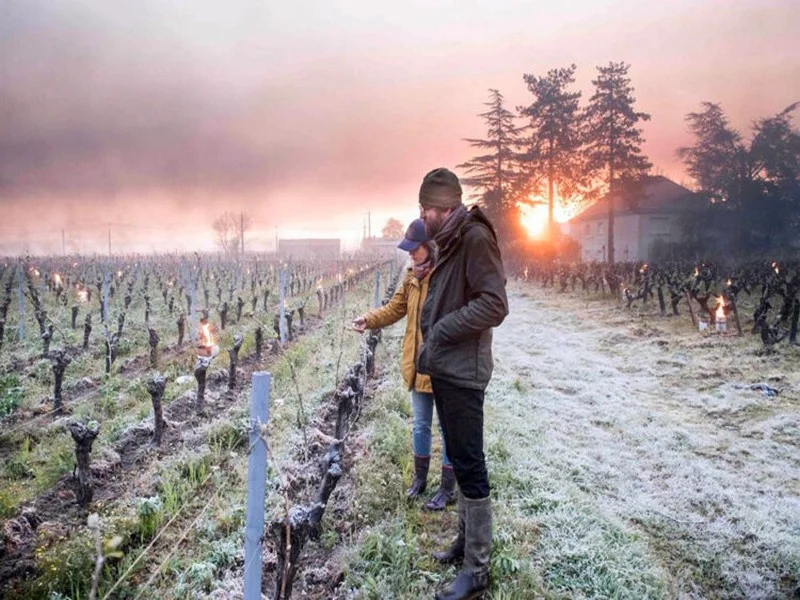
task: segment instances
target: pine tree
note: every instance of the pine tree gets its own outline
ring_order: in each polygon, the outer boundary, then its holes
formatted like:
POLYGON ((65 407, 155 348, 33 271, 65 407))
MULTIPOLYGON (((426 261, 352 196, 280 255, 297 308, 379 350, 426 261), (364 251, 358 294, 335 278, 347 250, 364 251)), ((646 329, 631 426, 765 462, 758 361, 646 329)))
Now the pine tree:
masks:
POLYGON ((585 158, 589 169, 601 181, 608 201, 608 233, 607 256, 608 264, 614 264, 614 210, 616 201, 634 201, 641 189, 641 183, 652 165, 640 149, 644 141, 639 123, 650 119, 650 115, 634 110, 635 98, 628 73, 629 64, 611 62, 605 67, 598 67, 598 77, 592 81, 595 91, 585 112, 586 132, 585 158))
POLYGON ((514 231, 519 220, 518 210, 514 200, 515 187, 518 180, 518 172, 516 168, 518 157, 516 150, 519 145, 519 129, 515 124, 515 115, 504 107, 503 95, 497 89, 490 89, 490 100, 484 104, 490 109, 478 115, 485 120, 487 127, 487 139, 464 138, 473 147, 488 151, 488 153, 477 156, 464 163, 457 165, 458 169, 464 169, 468 176, 461 178, 463 184, 477 189, 478 193, 472 196, 480 198, 487 214, 504 238, 514 231))
POLYGON ((579 104, 581 93, 568 91, 567 87, 575 82, 574 75, 577 66, 573 64, 566 68, 552 69, 543 77, 525 74, 524 79, 534 99, 529 106, 519 108, 520 115, 529 119, 526 160, 528 177, 535 180, 538 173, 547 181, 548 223, 548 235, 552 235, 554 224, 554 204, 556 192, 563 200, 570 198, 583 188, 582 156, 579 151, 582 142, 579 104))

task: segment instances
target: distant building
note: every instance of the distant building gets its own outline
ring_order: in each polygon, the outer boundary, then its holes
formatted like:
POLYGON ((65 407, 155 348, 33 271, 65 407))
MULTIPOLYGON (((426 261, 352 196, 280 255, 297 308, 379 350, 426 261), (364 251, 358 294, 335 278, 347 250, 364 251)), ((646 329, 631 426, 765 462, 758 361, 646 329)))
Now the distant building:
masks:
POLYGON ((405 256, 408 254, 401 250, 397 246, 401 240, 399 239, 392 239, 372 237, 363 239, 361 245, 361 251, 368 254, 375 255, 385 256, 389 258, 399 254, 405 256))
POLYGON ((341 239, 280 239, 278 242, 278 254, 283 257, 292 258, 301 260, 310 259, 339 259, 341 251, 341 239))
MULTIPOLYGON (((673 244, 682 242, 681 217, 695 209, 699 203, 696 194, 663 176, 648 177, 642 197, 633 210, 619 201, 614 208, 614 234, 615 262, 652 260, 653 249, 660 244, 673 244)), ((580 244, 581 252, 580 258, 584 261, 605 261, 607 257, 608 231, 608 199, 602 199, 568 222, 568 234, 580 244)))

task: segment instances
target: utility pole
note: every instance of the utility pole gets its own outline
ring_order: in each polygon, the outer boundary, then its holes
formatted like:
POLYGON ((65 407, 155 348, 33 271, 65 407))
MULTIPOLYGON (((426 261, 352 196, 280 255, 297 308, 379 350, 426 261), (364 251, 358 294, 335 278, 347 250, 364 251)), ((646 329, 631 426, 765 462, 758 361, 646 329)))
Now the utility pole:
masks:
POLYGON ((109 258, 111 255, 111 234, 110 223, 108 226, 108 252, 109 258))
POLYGON ((65 256, 65 233, 63 227, 61 230, 62 251, 62 256, 65 256))
POLYGON ((275 230, 275 250, 276 256, 278 253, 279 246, 278 241, 278 228, 276 225, 275 230))
POLYGON ((243 257, 244 255, 245 248, 244 239, 244 213, 240 211, 240 231, 241 249, 241 253, 243 257))
POLYGON ((369 212, 367 213, 368 231, 368 238, 372 239, 371 238, 371 213, 369 212))

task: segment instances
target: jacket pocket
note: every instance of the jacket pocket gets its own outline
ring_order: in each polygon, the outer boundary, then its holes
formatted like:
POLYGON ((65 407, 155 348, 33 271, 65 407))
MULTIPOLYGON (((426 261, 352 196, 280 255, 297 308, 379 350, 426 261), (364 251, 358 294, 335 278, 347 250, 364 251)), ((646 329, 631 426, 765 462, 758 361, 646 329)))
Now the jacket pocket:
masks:
POLYGON ((431 375, 463 383, 473 382, 477 381, 478 353, 478 342, 474 339, 469 339, 457 344, 428 345, 427 356, 427 366, 431 375))

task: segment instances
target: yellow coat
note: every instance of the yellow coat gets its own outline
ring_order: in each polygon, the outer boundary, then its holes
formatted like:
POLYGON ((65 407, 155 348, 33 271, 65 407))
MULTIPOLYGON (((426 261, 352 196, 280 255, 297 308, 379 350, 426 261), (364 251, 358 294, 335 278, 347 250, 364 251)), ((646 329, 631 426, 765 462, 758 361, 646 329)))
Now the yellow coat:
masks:
POLYGON ((422 334, 420 326, 420 315, 423 304, 427 295, 430 273, 420 281, 413 273, 413 269, 409 268, 400 286, 393 296, 385 306, 371 311, 366 315, 367 328, 376 329, 388 326, 407 316, 406 328, 402 344, 401 365, 401 370, 405 385, 410 390, 431 393, 432 389, 429 376, 417 373, 416 366, 417 357, 422 344, 422 334))

